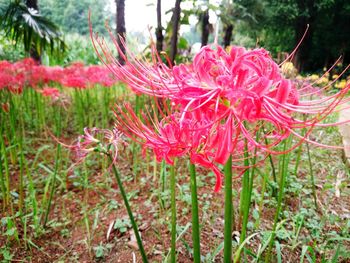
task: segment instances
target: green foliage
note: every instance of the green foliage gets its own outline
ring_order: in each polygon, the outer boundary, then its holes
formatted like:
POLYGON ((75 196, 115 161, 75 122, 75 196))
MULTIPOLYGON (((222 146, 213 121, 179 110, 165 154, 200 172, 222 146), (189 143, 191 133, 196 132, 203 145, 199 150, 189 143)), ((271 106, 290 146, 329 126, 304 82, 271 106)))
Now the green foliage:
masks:
POLYGON ((129 219, 128 218, 124 218, 120 219, 119 218, 115 221, 114 225, 114 229, 118 230, 121 234, 125 233, 130 227, 131 229, 131 224, 129 219))
POLYGON ((24 58, 25 54, 24 50, 23 45, 22 43, 17 43, 17 48, 15 48, 12 41, 8 39, 3 36, 3 32, 0 32, 0 60, 7 60, 13 62, 14 62, 23 58, 24 58))
POLYGON ((53 20, 56 24, 60 25, 61 29, 66 33, 78 33, 82 35, 89 35, 88 14, 89 10, 93 11, 92 12, 91 17, 91 21, 94 27, 94 31, 99 32, 106 33, 106 30, 104 26, 104 21, 108 20, 111 25, 114 25, 114 18, 111 11, 111 6, 109 6, 110 1, 106 0, 63 0, 59 1, 53 0, 40 0, 40 7, 43 14, 53 20))
MULTIPOLYGON (((303 42, 298 51, 300 55, 299 60, 300 68, 306 70, 316 70, 325 66, 330 66, 340 55, 344 55, 344 59, 349 63, 350 45, 350 29, 347 22, 350 21, 350 2, 345 0, 326 0, 288 1, 266 0, 263 1, 265 8, 258 19, 258 23, 248 31, 250 35, 256 35, 259 39, 259 45, 264 46, 274 54, 281 52, 290 52, 297 44, 301 39, 309 24, 310 28, 303 42)), ((240 1, 250 11, 248 1, 240 1)))
POLYGON ((64 42, 61 38, 61 34, 56 25, 50 20, 43 16, 35 10, 27 7, 22 0, 14 0, 9 3, 9 5, 2 4, 0 14, 2 18, 0 22, 0 26, 3 30, 5 37, 11 40, 16 47, 17 43, 23 43, 25 52, 29 53, 30 49, 34 49, 40 56, 44 50, 48 50, 52 53, 58 54, 63 52, 66 46, 64 42))
POLYGON ((68 34, 66 37, 66 42, 68 46, 68 51, 65 55, 58 58, 50 58, 48 65, 56 65, 58 64, 63 65, 67 65, 75 61, 80 61, 87 65, 92 64, 99 64, 100 62, 99 58, 98 58, 94 49, 91 43, 91 40, 89 36, 84 36, 77 34, 68 34))

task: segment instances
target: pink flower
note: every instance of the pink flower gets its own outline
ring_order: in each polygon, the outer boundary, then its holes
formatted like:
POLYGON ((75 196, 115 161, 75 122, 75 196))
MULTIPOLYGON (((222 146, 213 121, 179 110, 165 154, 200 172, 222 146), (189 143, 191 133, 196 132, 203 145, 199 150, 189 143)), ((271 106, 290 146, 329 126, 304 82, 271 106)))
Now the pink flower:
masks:
MULTIPOLYGON (((107 47, 104 40, 91 32, 92 40, 97 53, 103 62, 120 81, 124 82, 135 92, 169 100, 172 106, 168 114, 160 120, 149 120, 145 115, 143 123, 127 104, 125 111, 119 106, 116 116, 118 120, 118 127, 123 127, 125 135, 154 150, 158 159, 164 159, 171 163, 173 158, 188 154, 193 162, 213 169, 216 174, 221 173, 214 163, 223 164, 231 154, 237 162, 234 167, 246 167, 242 166, 244 147, 250 152, 257 152, 263 159, 270 154, 283 154, 295 148, 304 141, 324 146, 319 143, 307 139, 314 128, 335 125, 339 123, 323 123, 326 118, 335 111, 338 106, 350 100, 344 98, 350 89, 350 85, 333 95, 323 95, 322 93, 327 87, 314 91, 309 85, 300 87, 297 82, 284 78, 279 67, 273 60, 267 51, 263 49, 247 50, 241 47, 232 47, 229 53, 219 46, 206 46, 195 56, 191 64, 181 64, 173 67, 165 65, 152 44, 152 62, 137 58, 126 48, 125 65, 121 65, 107 47), (277 145, 292 134, 301 140, 285 151, 276 150, 277 145), (307 131, 302 135, 297 133, 303 129, 307 131), (202 116, 201 120, 195 117, 202 116), (200 136, 194 132, 200 132, 200 136)), ((121 49, 110 32, 117 49, 121 49)), ((218 176, 218 182, 222 177, 218 176)))
MULTIPOLYGON (((273 60, 267 51, 263 49, 246 50, 242 47, 234 47, 228 52, 218 45, 203 47, 190 64, 181 64, 173 67, 165 65, 152 44, 152 60, 138 59, 126 48, 125 65, 121 65, 107 47, 104 40, 91 33, 93 43, 97 53, 106 66, 119 80, 126 83, 134 92, 170 100, 172 106, 161 120, 147 120, 149 116, 143 116, 144 121, 140 120, 128 104, 124 110, 119 106, 116 115, 119 125, 127 136, 152 149, 159 160, 164 158, 170 164, 174 158, 188 154, 193 162, 212 168, 216 175, 220 173, 215 164, 224 164, 230 155, 234 155, 235 167, 244 167, 242 163, 245 144, 249 152, 257 150, 262 159, 271 154, 283 154, 293 149, 306 140, 314 128, 318 126, 336 125, 336 123, 322 123, 329 114, 333 113, 337 106, 349 100, 343 98, 350 88, 349 86, 335 94, 323 97, 320 92, 307 94, 304 88, 298 89, 298 83, 287 79, 282 75, 280 68, 273 60), (285 151, 277 151, 275 146, 292 134, 301 140, 285 151), (297 134, 300 129, 306 129, 306 135, 297 134), (310 95, 319 95, 312 100, 306 99, 310 95), (305 120, 297 117, 301 115, 306 116, 305 120)), ((110 32, 117 49, 121 49, 110 32)), ((317 145, 321 144, 309 141, 317 145)))
MULTIPOLYGON (((209 109, 203 110, 197 110, 187 114, 182 118, 181 112, 174 108, 168 110, 170 115, 164 116, 159 120, 156 118, 148 122, 149 115, 144 114, 140 119, 133 110, 130 104, 124 104, 123 107, 117 105, 115 114, 117 121, 116 127, 120 130, 128 137, 142 145, 143 150, 150 149, 153 151, 158 161, 165 159, 168 164, 174 164, 174 158, 186 156, 190 158, 192 163, 201 165, 212 170, 216 176, 215 192, 220 190, 222 183, 222 174, 217 165, 223 164, 233 150, 236 146, 237 140, 232 140, 233 136, 239 136, 236 130, 233 126, 232 120, 224 124, 217 122, 215 112, 209 109)), ((167 106, 164 105, 163 109, 167 106)))
POLYGON ((60 97, 60 91, 56 88, 45 87, 44 89, 43 87, 43 89, 39 91, 43 96, 47 97, 51 97, 52 99, 56 99, 60 97))
POLYGON ((90 66, 85 69, 85 73, 89 83, 90 86, 98 84, 103 86, 108 87, 112 86, 115 82, 115 79, 114 79, 112 74, 111 73, 107 68, 94 65, 96 66, 90 66))
POLYGON ((93 127, 95 128, 84 128, 84 134, 79 136, 74 144, 70 145, 67 145, 60 142, 55 138, 59 143, 65 147, 69 148, 74 154, 77 159, 74 165, 76 165, 84 161, 84 160, 90 153, 94 152, 98 152, 101 154, 110 154, 116 162, 119 146, 124 143, 121 137, 122 136, 121 132, 116 129, 109 130, 107 129, 100 129, 93 127))

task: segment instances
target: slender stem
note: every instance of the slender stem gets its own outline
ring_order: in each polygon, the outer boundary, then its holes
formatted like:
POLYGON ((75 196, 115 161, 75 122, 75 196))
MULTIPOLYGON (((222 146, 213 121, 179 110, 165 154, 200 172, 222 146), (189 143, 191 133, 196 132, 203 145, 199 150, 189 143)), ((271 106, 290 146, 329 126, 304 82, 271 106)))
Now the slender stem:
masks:
MULTIPOLYGON (((60 162, 61 144, 58 144, 56 154, 55 163, 55 167, 53 175, 51 189, 49 197, 48 204, 45 215, 44 222, 43 226, 45 227, 47 223, 49 214, 51 207, 52 199, 55 192, 56 184, 56 179, 58 171, 59 164, 60 162)), ((57 114, 57 118, 55 118, 56 134, 58 136, 60 135, 61 131, 61 109, 59 109, 57 114)))
POLYGON ((276 188, 277 182, 276 171, 275 167, 271 154, 268 155, 270 156, 268 156, 271 167, 272 175, 273 175, 273 179, 275 184, 273 185, 272 192, 272 196, 276 197, 277 200, 277 193, 276 188))
MULTIPOLYGON (((155 181, 157 177, 157 165, 158 167, 157 163, 157 160, 156 155, 154 155, 153 162, 153 181, 155 181)), ((163 167, 162 165, 161 167, 163 167)))
MULTIPOLYGON (((5 181, 5 175, 4 177, 5 172, 3 172, 3 162, 1 156, 0 159, 0 179, 2 192, 3 204, 3 210, 4 212, 7 205, 8 197, 8 189, 6 188, 5 181)), ((0 153, 2 153, 2 139, 0 142, 0 153)), ((0 133, 1 139, 3 136, 2 132, 2 128, 0 125, 0 133)), ((6 157, 7 156, 4 156, 4 160, 6 157)), ((0 113, 1 115, 1 111, 0 113)))
POLYGON ((192 238, 193 242, 194 258, 194 262, 196 263, 200 263, 200 235, 199 224, 198 205, 197 192, 196 173, 195 166, 194 164, 190 162, 189 166, 190 172, 190 181, 191 191, 192 213, 192 238))
MULTIPOLYGON (((274 219, 274 223, 272 231, 271 238, 269 243, 269 247, 266 255, 265 260, 266 263, 270 262, 271 252, 274 241, 276 229, 279 217, 282 206, 282 204, 284 193, 285 184, 288 171, 289 153, 288 154, 284 154, 282 155, 282 159, 280 173, 280 177, 279 188, 277 206, 275 215, 274 219)), ((284 152, 287 148, 287 145, 291 140, 290 138, 284 141, 284 152)))
POLYGON ((45 227, 47 223, 50 210, 51 210, 51 205, 53 197, 55 190, 56 180, 60 158, 61 144, 58 144, 56 153, 55 162, 55 167, 53 175, 51 189, 50 193, 47 207, 45 215, 44 222, 43 226, 45 227))
MULTIPOLYGON (((243 194, 242 194, 241 198, 243 198, 243 209, 242 213, 243 218, 242 223, 242 229, 240 237, 240 243, 241 245, 244 241, 246 237, 247 226, 249 213, 251 200, 251 194, 250 190, 252 186, 253 182, 253 180, 251 177, 249 168, 245 170, 243 177, 244 187, 242 190, 243 194)), ((246 158, 245 162, 248 161, 249 166, 249 162, 246 158)))
POLYGON ((3 159, 2 161, 0 157, 0 162, 3 164, 4 168, 4 172, 6 184, 6 196, 4 196, 4 200, 7 205, 10 204, 11 200, 10 195, 10 189, 9 168, 7 155, 3 139, 5 137, 1 136, 0 141, 0 154, 2 155, 3 159))
POLYGON ((224 168, 225 180, 225 211, 224 220, 225 218, 224 225, 224 263, 228 263, 232 262, 232 216, 233 212, 232 195, 232 156, 230 156, 226 163, 224 168))
POLYGON ((302 148, 302 144, 298 147, 297 154, 295 163, 294 174, 296 177, 297 175, 298 170, 301 157, 302 148))
MULTIPOLYGON (((162 208, 162 210, 165 206, 164 200, 163 198, 165 190, 166 178, 166 165, 165 160, 162 160, 160 174, 160 181, 161 179, 160 186, 160 200, 162 208)), ((154 164, 156 170, 157 165, 156 156, 154 156, 154 164)))
MULTIPOLYGON (((248 197, 249 185, 249 169, 246 169, 243 176, 242 183, 242 189, 240 197, 240 208, 239 223, 242 223, 242 231, 243 231, 244 226, 244 222, 242 222, 242 217, 243 219, 246 210, 248 197)), ((249 165, 248 153, 247 146, 247 142, 245 139, 244 163, 244 166, 248 167, 249 165)), ((242 232, 241 238, 242 240, 242 234, 245 236, 245 232, 244 235, 242 232)))
POLYGON ((176 261, 176 197, 175 192, 176 188, 175 173, 175 164, 170 167, 170 178, 171 198, 171 258, 170 263, 175 263, 176 261))
POLYGON ((314 201, 315 209, 318 210, 317 200, 316 191, 315 181, 314 176, 312 164, 310 151, 309 146, 309 145, 306 141, 306 146, 307 150, 308 158, 310 172, 312 187, 312 192, 314 201))
MULTIPOLYGON (((24 163, 23 144, 23 140, 24 140, 23 136, 19 136, 19 141, 18 139, 19 147, 19 151, 20 157, 19 155, 20 173, 19 192, 19 211, 21 216, 23 216, 23 211, 25 198, 24 185, 24 163)), ((21 118, 21 125, 22 129, 24 129, 23 126, 24 126, 23 122, 23 118, 21 118)))
MULTIPOLYGON (((241 207, 243 219, 242 222, 242 229, 240 237, 240 244, 243 244, 246 238, 248 220, 249 218, 249 214, 251 203, 251 199, 253 187, 254 177, 255 173, 255 169, 254 165, 256 164, 256 160, 257 148, 255 148, 254 155, 254 156, 251 160, 251 165, 254 167, 251 169, 247 168, 244 173, 243 178, 242 192, 241 199, 241 205, 244 207, 241 207)), ((248 151, 247 140, 245 143, 244 162, 244 166, 249 167, 250 163, 248 151)), ((239 250, 238 258, 240 258, 240 252, 243 250, 239 250)), ((257 133, 257 139, 256 139, 258 142, 259 137, 257 133)))
MULTIPOLYGON (((277 200, 276 187, 275 187, 277 184, 277 179, 276 172, 273 160, 271 154, 268 155, 270 156, 268 156, 272 171, 272 174, 274 182, 275 183, 272 188, 272 196, 276 197, 276 201, 277 200)), ((268 145, 268 141, 266 137, 266 136, 264 136, 265 144, 268 145)), ((265 135, 266 135, 265 127, 264 129, 263 127, 263 131, 265 135)))
POLYGON ((265 166, 265 172, 263 174, 261 189, 261 191, 260 196, 261 196, 258 207, 259 214, 259 218, 256 222, 255 225, 255 229, 257 229, 259 227, 262 213, 263 206, 265 193, 266 189, 266 185, 268 178, 269 171, 267 166, 265 166))
POLYGON ((138 229, 137 225, 135 221, 128 201, 127 196, 122 183, 119 172, 118 171, 113 162, 113 157, 109 154, 107 154, 107 155, 109 159, 112 164, 112 169, 119 187, 124 203, 134 231, 138 246, 142 257, 142 261, 145 263, 148 262, 147 258, 142 242, 138 229))

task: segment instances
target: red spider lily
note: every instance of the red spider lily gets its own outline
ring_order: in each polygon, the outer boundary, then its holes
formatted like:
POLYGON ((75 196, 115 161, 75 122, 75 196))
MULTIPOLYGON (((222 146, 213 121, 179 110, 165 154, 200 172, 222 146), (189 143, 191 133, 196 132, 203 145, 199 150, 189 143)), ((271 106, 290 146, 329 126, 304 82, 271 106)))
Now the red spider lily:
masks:
POLYGON ((30 75, 28 78, 28 85, 34 87, 42 84, 46 84, 53 80, 51 78, 53 77, 49 74, 49 72, 48 67, 41 65, 37 66, 34 66, 31 68, 30 75))
POLYGON ((37 64, 36 62, 31 59, 25 59, 12 64, 7 61, 0 61, 0 89, 5 89, 5 88, 14 93, 21 93, 24 87, 29 87, 36 88, 53 82, 61 84, 63 86, 82 89, 91 87, 97 84, 106 87, 112 86, 116 81, 110 72, 106 67, 98 66, 84 66, 81 62, 74 63, 68 67, 64 68, 58 66, 52 67, 37 64))
MULTIPOLYGON (((254 140, 255 135, 248 132, 244 123, 252 123, 260 121, 266 122, 275 127, 278 133, 274 133, 277 139, 275 145, 298 128, 311 128, 325 125, 320 123, 334 110, 336 106, 347 101, 342 99, 349 90, 350 86, 331 96, 324 96, 311 101, 301 100, 307 95, 298 90, 295 82, 284 78, 280 72, 280 68, 272 59, 268 52, 262 49, 247 50, 241 47, 232 47, 228 53, 218 45, 214 49, 209 46, 203 47, 199 53, 194 57, 192 64, 169 67, 163 63, 153 47, 152 63, 137 58, 127 49, 126 66, 121 66, 109 50, 103 39, 92 35, 93 42, 99 56, 109 69, 122 81, 128 84, 136 92, 154 96, 167 98, 183 106, 183 115, 204 106, 214 109, 217 115, 224 121, 229 119, 228 113, 235 119, 235 123, 242 125, 241 130, 251 143, 268 151, 270 150, 254 140), (295 118, 296 114, 305 114, 309 117, 302 121, 295 118)), ((117 41, 112 38, 118 50, 117 41)))
POLYGON ((2 103, 1 106, 2 110, 7 113, 9 113, 9 109, 10 111, 9 106, 10 108, 9 104, 10 103, 2 103))
POLYGON ((235 129, 232 119, 223 124, 216 120, 215 112, 209 109, 192 111, 183 118, 181 112, 172 108, 170 115, 164 117, 159 121, 157 117, 148 123, 149 116, 143 113, 143 121, 138 117, 129 104, 125 104, 124 107, 116 106, 116 110, 115 115, 117 119, 117 128, 130 138, 141 144, 144 150, 148 148, 152 149, 158 161, 165 159, 167 163, 173 164, 175 158, 187 155, 190 159, 192 163, 197 164, 210 169, 215 173, 217 179, 215 187, 215 192, 221 188, 222 180, 222 173, 216 164, 223 164, 235 147, 238 152, 237 140, 231 140, 235 135, 238 139, 239 132, 235 129))
POLYGON ((4 61, 0 61, 0 72, 8 70, 10 68, 11 68, 12 65, 9 61, 5 60, 4 61))
POLYGON ((12 85, 13 82, 14 84, 15 79, 12 75, 7 73, 8 72, 2 71, 0 71, 0 89, 4 89, 11 85, 12 85))
POLYGON ((112 86, 115 82, 115 80, 110 72, 107 68, 99 66, 91 66, 87 68, 86 67, 85 73, 89 83, 89 85, 92 85, 99 84, 103 86, 108 87, 112 86))
POLYGON ((23 68, 18 66, 20 64, 10 64, 9 62, 5 61, 0 64, 0 89, 7 89, 11 92, 16 94, 20 94, 22 91, 25 84, 25 72, 23 68))
POLYGON ((55 139, 59 143, 65 147, 69 148, 74 154, 77 159, 76 163, 73 165, 76 165, 84 161, 85 158, 92 152, 99 152, 102 154, 107 153, 112 155, 115 162, 117 157, 119 146, 124 143, 121 137, 123 135, 116 129, 111 130, 105 129, 100 129, 93 127, 95 128, 84 128, 84 134, 79 136, 74 144, 68 145, 58 141, 56 137, 52 135, 55 139))
POLYGON ((59 82, 64 86, 83 89, 87 87, 87 80, 84 76, 84 67, 82 63, 77 62, 68 67, 64 69, 64 73, 62 78, 59 82))
POLYGON ((59 82, 63 85, 67 87, 69 87, 83 89, 87 87, 87 81, 84 77, 77 75, 67 75, 59 82))
POLYGON ((60 91, 56 88, 55 88, 46 87, 41 90, 38 91, 44 96, 47 97, 51 97, 52 99, 56 99, 60 97, 60 91))
MULTIPOLYGON (((148 62, 144 59, 137 59, 126 47, 125 65, 120 65, 103 40, 91 32, 94 46, 100 58, 116 77, 121 81, 126 83, 134 92, 172 100, 172 105, 178 105, 175 110, 171 109, 172 113, 159 122, 155 121, 152 125, 147 125, 137 118, 130 106, 126 106, 126 113, 119 107, 120 118, 116 113, 119 123, 118 127, 124 126, 124 132, 131 138, 134 134, 140 138, 140 142, 146 147, 152 148, 158 159, 165 158, 170 164, 175 157, 189 153, 193 162, 212 167, 214 162, 224 164, 231 154, 235 155, 237 160, 243 160, 237 156, 243 153, 244 140, 249 151, 255 148, 259 149, 259 154, 283 154, 294 149, 305 140, 314 144, 322 146, 321 144, 309 140, 308 137, 314 128, 318 126, 336 125, 337 123, 323 123, 327 116, 335 111, 337 106, 349 101, 343 98, 350 88, 350 84, 337 93, 330 96, 322 96, 320 89, 312 94, 306 94, 304 86, 299 90, 296 82, 284 78, 279 67, 273 60, 267 51, 263 49, 247 50, 241 47, 232 47, 229 53, 219 46, 212 47, 206 46, 195 56, 192 63, 170 67, 164 64, 152 45, 152 61, 148 62), (291 134, 295 135, 300 141, 285 151, 279 151, 274 148, 291 134), (192 130, 198 129, 206 135, 205 146, 197 148, 192 130), (198 112, 211 114, 204 126, 205 130, 198 127, 193 123, 198 123, 194 117, 198 112), (318 95, 316 99, 310 100, 305 99, 309 95, 318 95), (296 131, 306 129, 305 135, 301 135, 296 131), (258 137, 257 132, 264 130, 258 137), (220 143, 211 144, 212 140, 220 143), (302 115, 307 118, 297 118, 302 115)), ((120 48, 110 32, 114 43, 119 50, 120 48)))

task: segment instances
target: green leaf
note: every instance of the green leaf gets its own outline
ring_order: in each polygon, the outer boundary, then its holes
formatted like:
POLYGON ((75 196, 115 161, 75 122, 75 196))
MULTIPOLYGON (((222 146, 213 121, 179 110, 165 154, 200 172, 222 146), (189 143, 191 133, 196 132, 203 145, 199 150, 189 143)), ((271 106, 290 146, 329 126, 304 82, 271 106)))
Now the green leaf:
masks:
POLYGON ((181 49, 187 49, 188 47, 188 43, 186 39, 182 37, 180 37, 178 44, 178 48, 181 49))

